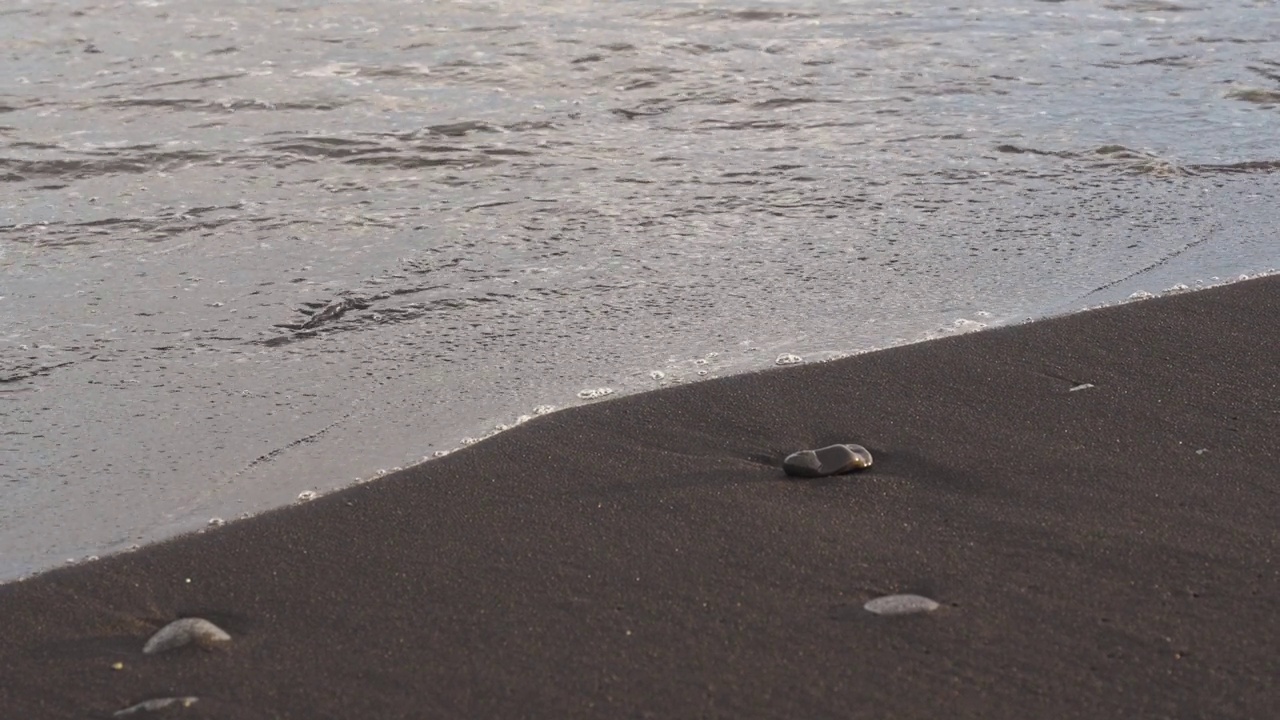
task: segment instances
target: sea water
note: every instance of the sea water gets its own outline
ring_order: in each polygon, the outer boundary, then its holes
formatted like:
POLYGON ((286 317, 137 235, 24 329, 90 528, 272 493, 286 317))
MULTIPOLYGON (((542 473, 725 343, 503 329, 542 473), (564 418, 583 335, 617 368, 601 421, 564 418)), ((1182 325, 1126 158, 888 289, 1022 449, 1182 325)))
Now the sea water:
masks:
POLYGON ((1275 3, 1130 0, 1013 1, 423 2, 416 0, 23 0, 0 7, 0 580, 262 510, 444 453, 543 411, 662 386, 829 357, 1122 300, 1134 294, 1237 277, 1280 266, 1280 8, 1275 3))

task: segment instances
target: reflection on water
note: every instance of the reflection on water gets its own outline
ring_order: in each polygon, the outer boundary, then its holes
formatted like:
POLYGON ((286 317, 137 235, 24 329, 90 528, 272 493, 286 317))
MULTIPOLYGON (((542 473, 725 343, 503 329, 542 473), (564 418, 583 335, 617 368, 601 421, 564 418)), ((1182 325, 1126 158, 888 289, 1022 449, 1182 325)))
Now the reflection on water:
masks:
POLYGON ((0 10, 0 182, 0 398, 6 442, 0 469, 0 577, 269 506, 444 449, 547 404, 568 405, 592 387, 630 391, 769 366, 781 355, 815 358, 1124 298, 1130 293, 1280 265, 1276 207, 1280 105, 1280 10, 1271 2, 810 2, 252 2, 27 2, 0 10))

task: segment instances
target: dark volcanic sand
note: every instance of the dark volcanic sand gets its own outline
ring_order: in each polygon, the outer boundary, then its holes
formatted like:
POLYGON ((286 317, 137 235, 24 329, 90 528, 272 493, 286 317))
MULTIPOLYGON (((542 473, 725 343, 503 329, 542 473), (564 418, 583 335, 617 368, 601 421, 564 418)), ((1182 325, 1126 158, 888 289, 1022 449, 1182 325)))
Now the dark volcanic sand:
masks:
POLYGON ((168 713, 192 718, 515 717, 974 717, 1269 717, 1280 704, 1280 578, 1277 518, 1280 422, 1280 278, 1271 278, 814 365, 701 383, 554 414, 437 461, 373 483, 215 530, 0 587, 5 632, 0 647, 0 716, 19 718, 100 716, 156 696, 198 696, 198 704, 168 713), (875 467, 854 476, 812 481, 785 479, 778 462, 792 450, 839 442, 863 443, 875 454, 875 467), (140 648, 156 627, 182 615, 203 615, 235 638, 221 650, 187 648, 145 657, 140 648), (925 616, 878 617, 862 609, 868 599, 894 592, 925 594, 943 605, 925 616))

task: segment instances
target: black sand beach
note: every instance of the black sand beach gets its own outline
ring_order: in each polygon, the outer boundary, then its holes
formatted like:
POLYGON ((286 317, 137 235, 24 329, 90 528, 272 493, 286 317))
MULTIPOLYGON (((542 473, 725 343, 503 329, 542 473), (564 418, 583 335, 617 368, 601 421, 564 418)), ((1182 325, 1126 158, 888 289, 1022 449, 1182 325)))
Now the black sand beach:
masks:
POLYGON ((1271 278, 879 352, 834 362, 710 381, 555 413, 435 462, 296 507, 1 587, 0 716, 12 718, 102 717, 151 697, 196 696, 199 702, 164 716, 200 718, 683 717, 1262 718, 1280 705, 1280 331, 1280 278, 1271 278), (833 480, 788 480, 778 466, 789 452, 838 442, 860 442, 876 456, 870 471, 833 480), (206 617, 234 637, 222 647, 142 655, 142 645, 158 627, 183 615, 206 617), (862 609, 871 598, 898 592, 922 594, 942 603, 932 614, 881 618, 862 609))

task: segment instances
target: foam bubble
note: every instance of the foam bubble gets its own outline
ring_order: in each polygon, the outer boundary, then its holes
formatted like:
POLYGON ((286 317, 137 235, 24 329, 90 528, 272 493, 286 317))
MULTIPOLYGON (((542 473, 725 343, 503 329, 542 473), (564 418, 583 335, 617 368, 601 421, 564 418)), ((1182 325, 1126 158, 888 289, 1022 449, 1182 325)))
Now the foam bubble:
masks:
POLYGON ((960 333, 971 332, 983 329, 987 327, 986 323, 961 318, 956 320, 952 324, 952 329, 960 333))
POLYGON ((608 387, 599 387, 601 388, 585 389, 577 393, 577 396, 582 399, 595 399, 613 394, 614 390, 608 387))
POLYGON ((802 363, 803 359, 801 356, 789 353, 785 353, 778 356, 775 361, 775 365, 788 365, 802 363))

